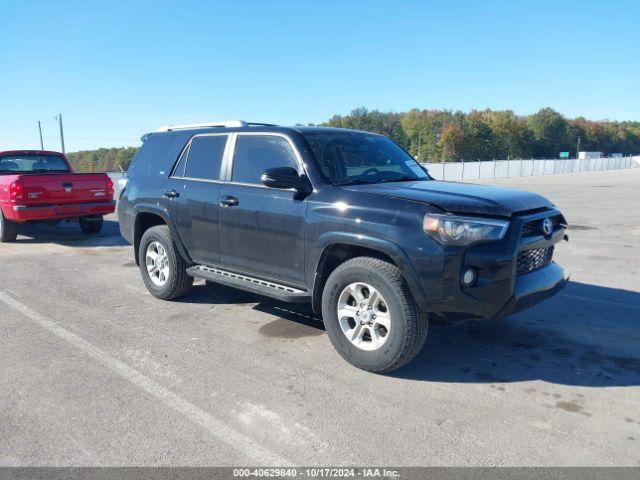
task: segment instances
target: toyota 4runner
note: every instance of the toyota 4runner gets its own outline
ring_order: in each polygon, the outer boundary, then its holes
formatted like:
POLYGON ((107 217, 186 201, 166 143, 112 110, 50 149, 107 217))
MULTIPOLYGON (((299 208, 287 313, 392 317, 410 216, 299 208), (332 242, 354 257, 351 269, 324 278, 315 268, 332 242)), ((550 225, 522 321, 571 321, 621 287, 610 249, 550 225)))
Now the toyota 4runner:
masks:
POLYGON ((563 269, 552 260, 556 244, 565 237, 566 220, 550 201, 537 194, 493 186, 435 181, 406 151, 384 136, 359 131, 316 127, 288 127, 232 121, 223 123, 164 127, 142 137, 143 145, 129 169, 118 209, 121 233, 132 245, 146 287, 156 298, 172 300, 187 294, 195 277, 289 302, 311 302, 314 311, 321 313, 330 341, 341 356, 360 369, 387 373, 409 362, 425 344, 429 315, 472 318, 495 318, 514 313, 556 293, 566 282, 563 269))

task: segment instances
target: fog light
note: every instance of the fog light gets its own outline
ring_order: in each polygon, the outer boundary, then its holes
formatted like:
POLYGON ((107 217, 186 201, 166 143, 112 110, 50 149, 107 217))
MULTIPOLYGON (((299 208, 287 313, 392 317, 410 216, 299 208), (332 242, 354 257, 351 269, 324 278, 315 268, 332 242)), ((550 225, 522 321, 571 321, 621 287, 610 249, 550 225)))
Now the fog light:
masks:
POLYGON ((463 272, 462 279, 462 284, 465 286, 470 286, 474 284, 476 280, 476 271, 472 268, 468 268, 463 272))

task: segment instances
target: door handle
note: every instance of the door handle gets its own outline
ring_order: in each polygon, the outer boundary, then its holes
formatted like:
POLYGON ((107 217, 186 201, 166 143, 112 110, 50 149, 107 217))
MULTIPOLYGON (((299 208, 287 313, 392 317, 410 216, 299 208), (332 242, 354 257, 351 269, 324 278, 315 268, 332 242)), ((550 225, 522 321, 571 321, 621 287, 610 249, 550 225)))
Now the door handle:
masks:
POLYGON ((231 206, 237 206, 239 203, 239 199, 235 197, 231 196, 224 196, 219 200, 219 205, 224 207, 231 206))
POLYGON ((166 190, 162 195, 163 197, 171 199, 176 198, 180 196, 180 193, 177 191, 173 189, 169 189, 171 190, 166 190))

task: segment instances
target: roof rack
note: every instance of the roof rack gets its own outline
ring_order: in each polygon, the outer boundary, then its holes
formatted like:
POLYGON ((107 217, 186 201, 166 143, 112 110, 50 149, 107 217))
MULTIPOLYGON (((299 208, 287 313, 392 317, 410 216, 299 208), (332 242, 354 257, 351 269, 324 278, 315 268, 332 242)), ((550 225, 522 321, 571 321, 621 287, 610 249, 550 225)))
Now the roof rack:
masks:
POLYGON ((157 129, 156 132, 166 132, 178 130, 208 128, 235 128, 251 126, 276 126, 276 125, 264 123, 246 122, 242 120, 226 120, 228 121, 216 122, 210 122, 193 124, 175 125, 171 125, 163 126, 157 129))

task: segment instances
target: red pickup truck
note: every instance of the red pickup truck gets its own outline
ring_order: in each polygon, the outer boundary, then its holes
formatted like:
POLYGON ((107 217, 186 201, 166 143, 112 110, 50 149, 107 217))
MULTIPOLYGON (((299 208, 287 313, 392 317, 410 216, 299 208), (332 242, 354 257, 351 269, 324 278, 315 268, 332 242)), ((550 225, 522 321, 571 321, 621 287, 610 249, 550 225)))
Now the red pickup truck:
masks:
POLYGON ((14 241, 17 237, 19 225, 28 222, 57 223, 62 220, 73 221, 78 220, 82 231, 89 234, 96 234, 102 229, 103 215, 115 212, 115 207, 113 181, 105 174, 85 174, 73 173, 67 158, 61 152, 21 150, 0 152, 0 242, 14 241))

